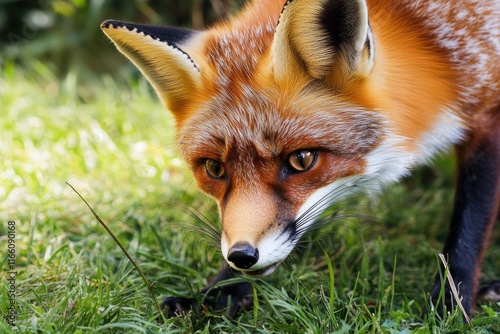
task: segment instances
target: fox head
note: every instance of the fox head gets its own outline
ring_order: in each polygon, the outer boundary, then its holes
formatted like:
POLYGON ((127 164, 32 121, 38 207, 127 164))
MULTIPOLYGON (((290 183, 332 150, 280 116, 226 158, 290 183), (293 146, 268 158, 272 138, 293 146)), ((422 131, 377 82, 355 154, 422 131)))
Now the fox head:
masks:
POLYGON ((386 159, 389 150, 392 156, 402 155, 387 128, 369 92, 374 89, 372 77, 376 54, 365 2, 360 0, 280 0, 253 2, 237 17, 204 31, 133 24, 109 20, 102 23, 102 29, 122 53, 132 61, 148 79, 164 105, 175 117, 179 150, 194 174, 199 188, 217 201, 220 210, 222 225, 221 247, 223 256, 232 267, 250 276, 269 275, 289 254, 303 234, 314 226, 314 220, 332 203, 358 187, 360 181, 377 179, 385 182, 398 177, 407 170, 401 159, 386 159))

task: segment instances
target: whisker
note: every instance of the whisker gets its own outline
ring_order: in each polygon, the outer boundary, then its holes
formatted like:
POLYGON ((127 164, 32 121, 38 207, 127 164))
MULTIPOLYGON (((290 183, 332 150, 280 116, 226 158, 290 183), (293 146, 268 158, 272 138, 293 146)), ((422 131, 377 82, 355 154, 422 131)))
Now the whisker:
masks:
POLYGON ((360 204, 348 205, 341 208, 337 208, 338 206, 351 201, 354 196, 364 191, 369 191, 378 192, 380 189, 378 182, 368 177, 361 177, 356 179, 349 179, 340 184, 308 208, 295 222, 296 232, 293 238, 296 247, 301 247, 303 241, 302 237, 307 233, 329 226, 334 223, 347 226, 345 222, 351 220, 374 220, 374 218, 364 214, 347 212, 353 208, 360 209, 360 204), (333 212, 329 212, 328 207, 334 203, 333 212))
MULTIPOLYGON (((188 206, 181 202, 177 202, 175 207, 176 209, 194 220, 198 224, 193 224, 193 220, 186 221, 182 224, 176 224, 188 232, 193 232, 198 233, 207 237, 208 238, 207 243, 216 247, 217 249, 220 245, 220 241, 221 235, 220 228, 218 228, 219 224, 216 223, 217 220, 212 220, 202 213, 197 209, 188 206)), ((214 218, 215 216, 213 210, 209 210, 214 218)))
POLYGON ((327 195, 320 199, 309 208, 298 218, 296 223, 300 224, 300 220, 304 220, 308 221, 311 217, 311 216, 315 216, 315 212, 322 211, 325 207, 329 206, 334 199, 342 195, 346 192, 350 190, 348 187, 343 187, 344 185, 343 183, 328 193, 327 195), (341 192, 338 191, 340 188, 341 192))
POLYGON ((344 201, 350 199, 354 195, 358 193, 362 190, 378 190, 378 187, 370 188, 370 184, 367 182, 371 180, 366 177, 361 177, 357 179, 349 179, 340 184, 335 188, 330 191, 327 195, 320 199, 305 212, 298 220, 302 219, 300 218, 308 219, 311 214, 314 215, 315 212, 319 211, 328 206, 338 198, 347 197, 342 200, 344 201), (351 193, 351 196, 345 196, 350 193, 351 193))

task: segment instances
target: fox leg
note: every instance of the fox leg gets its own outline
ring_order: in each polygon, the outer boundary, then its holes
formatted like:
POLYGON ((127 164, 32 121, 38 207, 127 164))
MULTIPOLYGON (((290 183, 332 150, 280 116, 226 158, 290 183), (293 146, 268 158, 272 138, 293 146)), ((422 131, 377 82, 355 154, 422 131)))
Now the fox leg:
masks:
MULTIPOLYGON (((468 314, 471 314, 479 285, 479 279, 483 255, 493 226, 497 218, 500 196, 500 132, 494 130, 484 135, 473 137, 468 144, 458 148, 458 156, 459 170, 452 218, 448 237, 444 247, 443 254, 447 258, 450 272, 462 298, 462 304, 468 314)), ((445 288, 444 302, 449 311, 452 305, 456 305, 450 292, 450 287, 447 281, 445 288)), ((433 303, 437 302, 442 284, 439 275, 431 293, 433 303)), ((435 305, 441 310, 440 305, 435 305)))
MULTIPOLYGON (((220 310, 228 307, 225 313, 229 316, 233 316, 240 310, 248 308, 252 303, 252 296, 253 286, 248 282, 243 282, 212 288, 218 282, 241 275, 240 273, 230 268, 228 264, 224 263, 219 272, 201 292, 201 297, 202 307, 206 306, 214 310, 220 310)), ((185 315, 191 310, 198 312, 200 307, 197 302, 198 298, 168 297, 161 302, 161 308, 165 310, 168 318, 174 317, 178 315, 185 315)))

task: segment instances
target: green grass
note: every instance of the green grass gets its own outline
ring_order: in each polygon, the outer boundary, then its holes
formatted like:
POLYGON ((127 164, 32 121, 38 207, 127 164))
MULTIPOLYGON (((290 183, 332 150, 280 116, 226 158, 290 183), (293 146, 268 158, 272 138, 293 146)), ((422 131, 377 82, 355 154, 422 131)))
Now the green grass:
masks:
MULTIPOLYGON (((464 333, 470 330, 458 314, 450 314, 440 321, 434 317, 420 318, 421 312, 428 304, 428 292, 438 266, 436 256, 446 235, 452 200, 453 157, 441 157, 435 167, 420 168, 414 177, 387 188, 377 199, 361 196, 349 202, 350 211, 359 215, 308 237, 301 248, 269 278, 255 281, 257 300, 252 309, 231 320, 221 312, 210 312, 162 321, 138 273, 79 198, 64 182, 70 182, 87 200, 135 258, 149 280, 157 282, 154 288, 158 299, 171 295, 191 296, 203 287, 221 264, 222 259, 219 250, 209 245, 206 237, 188 231, 197 224, 181 208, 191 207, 209 216, 216 213, 215 204, 197 192, 194 181, 176 154, 172 118, 162 108, 144 80, 105 77, 83 80, 77 70, 59 81, 44 64, 36 63, 28 70, 20 70, 9 64, 4 66, 0 80, 0 236, 1 275, 6 277, 7 224, 10 219, 16 222, 16 282, 17 328, 0 321, 0 332, 43 333, 68 332, 269 333, 464 333)), ((474 315, 473 324, 476 333, 500 332, 500 305, 483 304, 474 315)), ((484 277, 494 279, 500 267, 500 233, 497 227, 485 262, 484 277)), ((8 308, 7 282, 3 279, 0 303, 2 311, 8 308)))

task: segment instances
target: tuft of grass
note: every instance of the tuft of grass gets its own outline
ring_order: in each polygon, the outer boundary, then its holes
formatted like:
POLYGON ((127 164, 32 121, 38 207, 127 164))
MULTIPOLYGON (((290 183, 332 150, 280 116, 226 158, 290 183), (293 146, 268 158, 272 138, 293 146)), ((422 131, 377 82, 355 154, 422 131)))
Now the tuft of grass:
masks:
MULTIPOLYGON (((34 62, 30 69, 18 69, 13 64, 5 63, 0 79, 0 255, 2 276, 7 272, 6 255, 7 221, 16 221, 16 328, 0 320, 0 332, 81 333, 85 332, 200 333, 462 333, 470 331, 458 311, 441 319, 421 316, 422 310, 429 306, 427 291, 431 288, 438 265, 436 257, 446 236, 453 195, 453 156, 438 157, 435 167, 422 167, 413 177, 385 189, 378 199, 360 195, 344 205, 352 214, 340 224, 329 226, 307 236, 290 258, 269 278, 253 281, 256 299, 253 308, 230 320, 223 312, 204 312, 158 322, 158 312, 139 274, 80 199, 64 182, 74 185, 132 255, 150 282, 155 281, 154 294, 160 299, 168 295, 195 296, 216 272, 222 260, 220 252, 210 244, 210 238, 192 232, 204 227, 186 212, 188 207, 201 213, 217 224, 215 204, 197 192, 193 180, 175 152, 173 119, 163 110, 146 82, 141 79, 118 80, 107 76, 84 81, 76 69, 59 80, 45 64, 34 62)), ((500 332, 500 306, 486 302, 479 306, 471 322, 476 333, 500 332)), ((493 242, 486 257, 484 275, 488 279, 494 278, 500 265, 500 244, 493 242)), ((7 281, 1 280, 0 308, 5 311, 9 303, 7 281)), ((500 232, 497 226, 493 236, 498 241, 500 232)))

